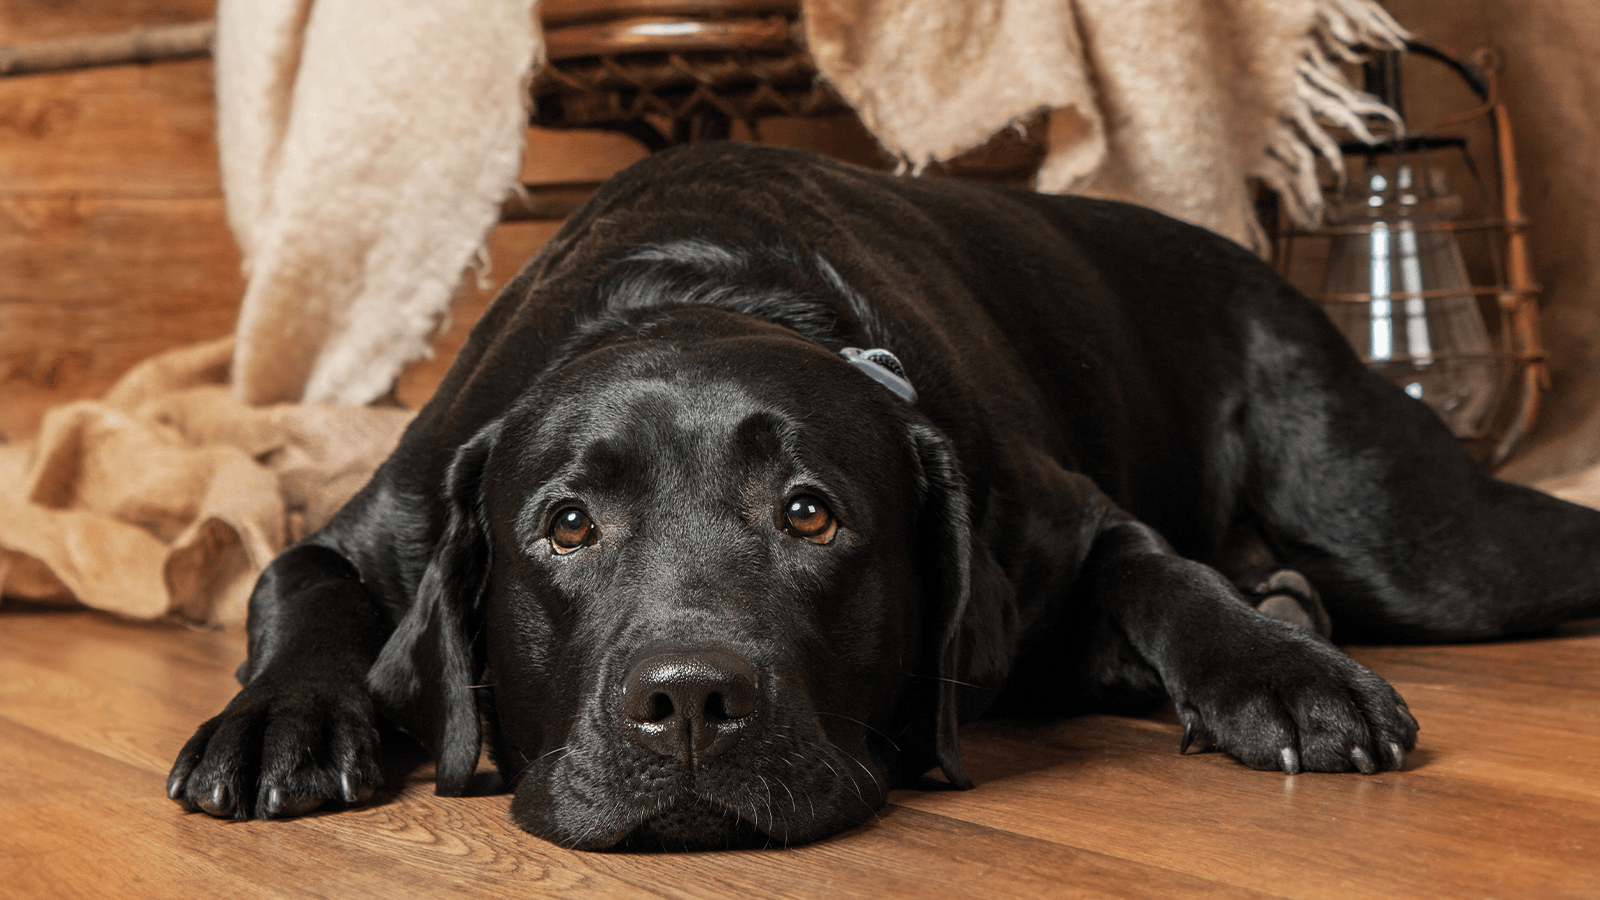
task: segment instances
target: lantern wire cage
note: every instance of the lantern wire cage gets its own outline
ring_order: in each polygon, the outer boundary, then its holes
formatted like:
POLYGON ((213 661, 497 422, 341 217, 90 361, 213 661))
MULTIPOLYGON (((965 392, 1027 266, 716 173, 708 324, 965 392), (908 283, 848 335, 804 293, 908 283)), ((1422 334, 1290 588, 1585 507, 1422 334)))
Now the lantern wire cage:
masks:
MULTIPOLYGON (((1327 223, 1317 228, 1278 228, 1273 251, 1277 268, 1313 296, 1352 337, 1351 321, 1389 317, 1391 304, 1435 305, 1429 319, 1454 295, 1476 310, 1483 324, 1467 323, 1484 335, 1480 350, 1408 357, 1402 348, 1364 346, 1359 336, 1354 342, 1372 367, 1385 370, 1391 352, 1414 371, 1480 381, 1485 391, 1454 416, 1439 402, 1427 397, 1475 457, 1491 467, 1505 462, 1534 422, 1548 376, 1538 330, 1538 289, 1531 277, 1511 124, 1496 87, 1497 58, 1483 49, 1469 61, 1423 41, 1411 40, 1405 50, 1369 68, 1368 88, 1375 78, 1389 86, 1391 106, 1397 106, 1400 58, 1421 58, 1444 64, 1469 89, 1477 104, 1419 130, 1408 130, 1375 143, 1350 140, 1339 145, 1350 175, 1328 173, 1323 188, 1335 214, 1342 199, 1346 207, 1377 206, 1403 188, 1410 207, 1403 223, 1412 240, 1443 247, 1456 259, 1466 247, 1467 284, 1453 286, 1355 291, 1336 289, 1333 276, 1339 243, 1354 238, 1378 248, 1388 239, 1385 222, 1331 214, 1327 223), (1476 194, 1463 217, 1453 217, 1462 202, 1445 188, 1445 171, 1465 173, 1476 194), (1430 203, 1456 203, 1442 215, 1416 215, 1430 203), (1488 178, 1473 152, 1493 159, 1488 178)), ((1397 380, 1417 379, 1407 390, 1420 398, 1426 376, 1412 375, 1397 380)))

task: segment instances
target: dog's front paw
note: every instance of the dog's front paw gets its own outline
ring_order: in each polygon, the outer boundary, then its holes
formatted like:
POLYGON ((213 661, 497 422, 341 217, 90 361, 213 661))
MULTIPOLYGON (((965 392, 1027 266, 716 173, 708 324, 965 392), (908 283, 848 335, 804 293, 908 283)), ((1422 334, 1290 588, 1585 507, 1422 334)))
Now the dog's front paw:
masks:
POLYGON ((283 684, 267 680, 254 682, 241 691, 222 713, 203 724, 180 752, 167 781, 168 796, 186 807, 220 817, 240 819, 289 817, 308 813, 330 801, 354 805, 369 798, 381 782, 380 741, 375 708, 363 687, 309 686, 303 683, 283 684))
POLYGON ((1373 773, 1403 768, 1407 753, 1415 747, 1418 725, 1401 696, 1383 679, 1331 647, 1303 638, 1263 642, 1209 662, 1203 675, 1175 694, 1176 708, 1184 729, 1180 752, 1187 752, 1191 745, 1205 740, 1247 765, 1260 769, 1279 769, 1291 775, 1304 771, 1373 773))

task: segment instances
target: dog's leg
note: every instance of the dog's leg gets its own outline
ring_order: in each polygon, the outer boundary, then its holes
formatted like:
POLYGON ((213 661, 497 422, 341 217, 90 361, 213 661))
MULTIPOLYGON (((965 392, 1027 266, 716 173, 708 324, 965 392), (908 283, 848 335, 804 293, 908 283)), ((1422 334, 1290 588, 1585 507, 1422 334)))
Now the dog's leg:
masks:
POLYGON ((251 598, 249 672, 241 671, 242 690, 219 715, 204 723, 181 751, 168 778, 168 795, 188 807, 223 818, 272 818, 304 814, 328 802, 358 803, 369 797, 380 784, 378 717, 366 687, 366 675, 391 628, 351 564, 331 549, 303 545, 281 555, 266 569, 251 598))
POLYGON ((1184 747, 1203 737, 1251 767, 1301 771, 1375 771, 1400 768, 1414 744, 1417 726, 1399 695, 1383 680, 1303 628, 1277 620, 1252 608, 1225 577, 1207 566, 1173 555, 1151 528, 1125 517, 1113 517, 1096 535, 1074 593, 1094 607, 1104 626, 1153 671, 1174 702, 1184 726, 1184 747))
MULTIPOLYGON (((1113 504, 1089 479, 1036 455, 1014 463, 1035 512, 1048 520, 1006 529, 1002 557, 1011 583, 1035 586, 1022 596, 1023 618, 1031 623, 1000 707, 1001 712, 1113 710, 1132 711, 1171 698, 1184 725, 1184 747, 1205 738, 1250 766, 1288 771, 1374 771, 1399 768, 1414 745, 1417 726, 1399 695, 1383 680, 1310 631, 1263 614, 1227 577, 1209 566, 1177 555, 1156 531, 1113 504)), ((1296 589, 1292 578, 1265 578, 1267 589, 1278 594, 1296 589)))
POLYGON ((1600 615, 1600 513, 1488 477, 1429 410, 1351 359, 1331 352, 1325 359, 1301 359, 1275 366, 1251 394, 1246 427, 1253 472, 1244 489, 1246 514, 1282 564, 1304 573, 1321 593, 1339 638, 1433 641, 1485 639, 1535 631, 1574 619, 1600 615))

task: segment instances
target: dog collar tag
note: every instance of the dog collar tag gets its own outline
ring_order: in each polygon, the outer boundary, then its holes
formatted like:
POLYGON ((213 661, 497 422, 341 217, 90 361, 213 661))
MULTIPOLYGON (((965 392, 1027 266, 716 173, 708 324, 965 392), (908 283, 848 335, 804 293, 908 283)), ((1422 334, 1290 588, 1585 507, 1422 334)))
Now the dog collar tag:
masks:
POLYGON ((842 357, 867 375, 885 386, 908 403, 916 403, 917 393, 906 376, 904 368, 895 355, 885 349, 877 348, 864 350, 852 347, 846 347, 839 352, 842 357))

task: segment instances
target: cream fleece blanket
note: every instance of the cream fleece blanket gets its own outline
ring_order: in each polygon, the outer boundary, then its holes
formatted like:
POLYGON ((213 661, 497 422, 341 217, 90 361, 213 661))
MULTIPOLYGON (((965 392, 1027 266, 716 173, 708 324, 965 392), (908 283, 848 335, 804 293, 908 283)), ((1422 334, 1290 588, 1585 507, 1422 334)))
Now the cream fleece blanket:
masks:
POLYGON ((215 51, 222 175, 230 223, 243 252, 248 280, 237 329, 234 387, 241 397, 255 403, 303 400, 364 404, 388 391, 403 364, 424 356, 463 271, 471 264, 517 177, 527 128, 527 81, 539 44, 533 0, 220 0, 215 51))
MULTIPOLYGON (((140 366, 103 401, 54 409, 35 444, 0 448, 0 591, 9 596, 76 600, 130 615, 238 622, 251 580, 284 543, 325 520, 392 448, 407 413, 359 408, 387 392, 404 364, 421 356, 516 177, 525 134, 526 79, 541 47, 533 0, 220 0, 215 54, 224 191, 249 276, 235 341, 181 351, 140 366)), ((1332 153, 1323 120, 1354 126, 1381 110, 1349 89, 1333 62, 1356 44, 1393 44, 1400 29, 1370 0, 804 0, 808 39, 818 64, 885 146, 915 168, 983 143, 991 135, 1047 109, 1052 119, 1040 188, 1132 199, 1259 246, 1245 178, 1255 176, 1280 190, 1298 218, 1315 214, 1314 152, 1332 153)))

